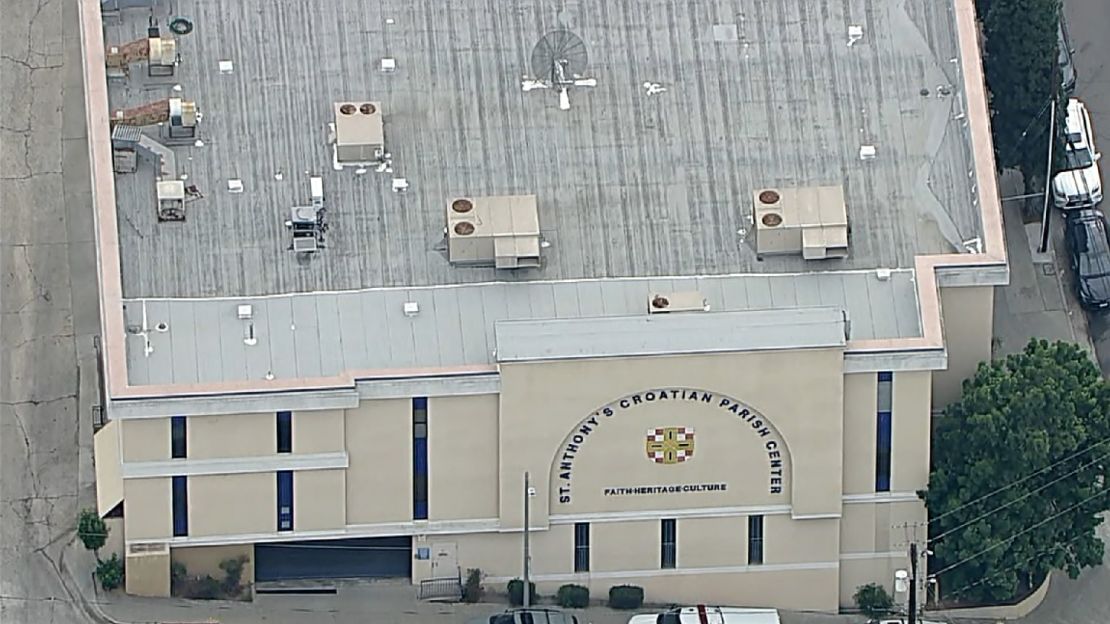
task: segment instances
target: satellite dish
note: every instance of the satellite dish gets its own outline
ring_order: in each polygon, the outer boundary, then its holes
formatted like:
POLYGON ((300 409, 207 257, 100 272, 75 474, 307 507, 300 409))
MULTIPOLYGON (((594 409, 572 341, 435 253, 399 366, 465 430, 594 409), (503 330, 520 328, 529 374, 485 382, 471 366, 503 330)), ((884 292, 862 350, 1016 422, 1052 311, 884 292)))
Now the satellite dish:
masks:
POLYGON ((568 30, 561 29, 550 32, 542 37, 533 49, 531 56, 532 77, 554 84, 559 84, 574 80, 584 75, 588 62, 588 52, 582 39, 568 30))

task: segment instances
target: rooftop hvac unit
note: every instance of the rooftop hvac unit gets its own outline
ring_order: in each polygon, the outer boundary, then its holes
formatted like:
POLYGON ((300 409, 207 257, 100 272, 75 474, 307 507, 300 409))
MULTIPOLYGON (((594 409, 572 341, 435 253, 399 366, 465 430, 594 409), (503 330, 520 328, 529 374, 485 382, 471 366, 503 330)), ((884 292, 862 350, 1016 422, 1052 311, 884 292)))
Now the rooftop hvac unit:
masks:
POLYGON ((848 256, 848 227, 843 189, 840 185, 791 189, 763 189, 755 192, 753 217, 755 233, 756 253, 762 255, 787 254, 800 254, 807 260, 818 260, 834 258, 844 258, 848 256))
POLYGON ((334 140, 335 144, 335 158, 338 165, 361 165, 373 163, 380 160, 384 153, 383 117, 380 102, 340 102, 334 104, 335 122, 334 140))
POLYGON ((292 239, 292 252, 309 253, 318 251, 318 246, 316 238, 311 236, 300 236, 292 239))
POLYGON ((534 268, 540 265, 540 251, 537 203, 534 195, 516 196, 466 197, 453 199, 447 206, 447 232, 449 261, 454 264, 466 265, 493 266, 500 269, 534 268))

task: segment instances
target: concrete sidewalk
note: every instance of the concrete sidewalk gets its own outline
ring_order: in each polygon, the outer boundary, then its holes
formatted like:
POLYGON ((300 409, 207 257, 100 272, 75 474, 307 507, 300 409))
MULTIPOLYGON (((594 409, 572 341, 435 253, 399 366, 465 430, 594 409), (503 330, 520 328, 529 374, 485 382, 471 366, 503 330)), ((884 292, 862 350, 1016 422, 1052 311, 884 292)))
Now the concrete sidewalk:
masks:
MULTIPOLYGON (((1019 200, 1003 203, 1005 231, 1011 278, 1008 286, 997 288, 995 293, 993 354, 996 358, 1021 351, 1032 337, 1073 342, 1094 354, 1094 348, 1089 335, 1086 316, 1076 301, 1070 280, 1070 271, 1063 239, 1063 223, 1059 211, 1054 212, 1050 220, 1051 235, 1049 252, 1045 254, 1036 253, 1040 238, 1040 223, 1023 224, 1021 204, 1019 200)), ((999 180, 1003 197, 1018 195, 1024 192, 1017 175, 1005 175, 999 180)))
MULTIPOLYGON (((438 624, 472 624, 508 607, 505 603, 443 604, 420 602, 416 596, 416 589, 406 582, 351 582, 339 583, 337 594, 296 596, 267 595, 257 596, 253 602, 199 601, 175 599, 149 599, 118 594, 102 595, 97 600, 99 607, 112 619, 124 622, 160 622, 165 624, 213 622, 220 624, 256 624, 261 622, 279 624, 418 624, 434 622, 438 624)), ((626 624, 634 612, 619 611, 600 606, 572 611, 582 624, 626 624)), ((780 612, 782 624, 862 624, 864 617, 788 612, 780 612)), ((640 612, 653 612, 646 608, 640 612)))

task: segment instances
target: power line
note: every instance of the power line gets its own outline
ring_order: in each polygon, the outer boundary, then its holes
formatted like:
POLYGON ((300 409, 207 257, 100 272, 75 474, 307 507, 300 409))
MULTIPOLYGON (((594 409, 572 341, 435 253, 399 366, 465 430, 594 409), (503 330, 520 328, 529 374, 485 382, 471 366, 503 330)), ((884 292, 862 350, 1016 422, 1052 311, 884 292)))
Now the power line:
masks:
POLYGON ((1008 153, 1006 158, 1002 159, 1002 162, 1006 162, 1016 153, 1023 142, 1027 138, 1027 134, 1036 122, 1040 120, 1040 119, 1049 108, 1055 100, 1054 96, 1048 101, 1026 127, 1008 153))
POLYGON ((1031 526, 966 558, 960 560, 934 573, 934 576, 939 576, 944 573, 962 565, 999 547, 1008 544, 1018 537, 1027 533, 1065 514, 1070 512, 1076 508, 1097 497, 1106 494, 1110 489, 1102 489, 1102 490, 1078 503, 1031 526))
POLYGON ((1098 447, 1110 442, 1110 437, 1107 437, 1087 447, 1048 465, 1028 475, 999 488, 991 491, 981 496, 935 516, 928 521, 929 525, 952 514, 1025 482, 1059 465, 1086 453, 1098 447))
MULTIPOLYGON (((1018 563, 1017 566, 1022 566, 1037 558, 1048 554, 1058 549, 1068 546, 1082 538, 1087 537, 1087 534, 1078 535, 1063 543, 1055 544, 1050 548, 1035 554, 1018 563)), ((1006 569, 989 574, 978 580, 965 586, 951 592, 952 595, 959 596, 970 589, 993 579, 1011 570, 1006 569)))
POLYGON ((1110 453, 1106 453, 1096 459, 1056 478, 1032 490, 1013 500, 1007 502, 989 511, 985 512, 938 535, 929 539, 930 543, 938 542, 946 536, 979 521, 980 520, 1022 501, 1071 475, 1075 474, 1098 463, 1105 458, 1110 457, 1110 453))

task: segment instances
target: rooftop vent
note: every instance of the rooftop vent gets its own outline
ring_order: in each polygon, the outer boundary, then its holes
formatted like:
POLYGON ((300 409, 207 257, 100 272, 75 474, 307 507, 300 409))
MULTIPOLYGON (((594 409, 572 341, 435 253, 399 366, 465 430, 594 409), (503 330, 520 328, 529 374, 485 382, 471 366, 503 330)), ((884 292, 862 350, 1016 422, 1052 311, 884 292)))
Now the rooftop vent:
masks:
POLYGON ((654 314, 659 313, 705 311, 710 311, 709 301, 696 291, 686 291, 688 292, 664 293, 652 293, 648 299, 648 312, 654 314))
POLYGON ((755 192, 753 217, 755 230, 756 252, 761 255, 786 254, 800 254, 807 260, 817 260, 848 257, 848 227, 843 189, 840 185, 791 189, 762 189, 755 192))
POLYGON ((507 196, 456 198, 449 203, 446 211, 447 219, 448 257, 451 264, 489 266, 504 269, 538 267, 540 260, 540 248, 537 205, 535 195, 507 196))
POLYGON ((340 166, 357 166, 375 163, 381 159, 384 153, 384 145, 383 120, 380 103, 365 101, 359 102, 340 102, 335 104, 335 129, 334 138, 336 163, 340 166))

